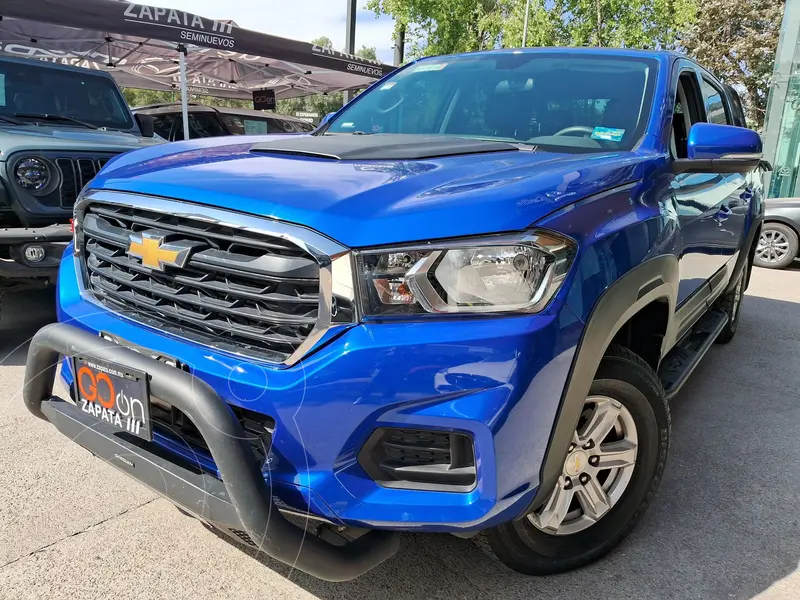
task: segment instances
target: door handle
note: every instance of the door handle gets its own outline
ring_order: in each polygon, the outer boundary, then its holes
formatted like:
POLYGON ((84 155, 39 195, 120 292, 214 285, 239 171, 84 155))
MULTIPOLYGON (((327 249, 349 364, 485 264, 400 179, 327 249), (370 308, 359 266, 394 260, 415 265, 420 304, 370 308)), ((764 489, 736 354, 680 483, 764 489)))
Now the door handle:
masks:
POLYGON ((714 217, 716 221, 720 224, 731 216, 732 211, 727 205, 723 204, 714 217))

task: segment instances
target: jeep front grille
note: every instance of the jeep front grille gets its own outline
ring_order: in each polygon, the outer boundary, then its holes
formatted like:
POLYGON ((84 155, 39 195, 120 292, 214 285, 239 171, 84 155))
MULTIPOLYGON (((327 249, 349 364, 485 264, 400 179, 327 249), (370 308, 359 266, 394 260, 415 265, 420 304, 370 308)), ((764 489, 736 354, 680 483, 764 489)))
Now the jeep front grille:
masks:
POLYGON ((60 191, 60 205, 64 208, 72 208, 80 192, 97 174, 110 158, 71 158, 61 157, 54 160, 61 176, 60 191))
POLYGON ((298 350, 314 329, 319 317, 320 295, 320 265, 309 252, 286 238, 202 218, 194 214, 189 204, 166 201, 164 212, 136 204, 137 197, 130 194, 131 206, 89 201, 79 213, 79 232, 82 248, 81 259, 86 287, 101 304, 134 320, 190 338, 207 345, 261 357, 274 362, 283 362, 298 350), (162 271, 144 266, 141 260, 127 254, 131 235, 157 231, 163 244, 191 245, 190 256, 182 267, 164 266, 162 271), (170 204, 188 208, 184 215, 168 210, 170 204))

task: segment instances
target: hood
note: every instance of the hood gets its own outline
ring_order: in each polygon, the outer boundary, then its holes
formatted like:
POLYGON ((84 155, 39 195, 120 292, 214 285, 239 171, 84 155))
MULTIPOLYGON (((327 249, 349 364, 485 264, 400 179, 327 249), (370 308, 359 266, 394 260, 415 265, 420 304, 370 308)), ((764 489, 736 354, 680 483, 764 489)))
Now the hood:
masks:
POLYGON ((11 126, 3 123, 0 127, 0 160, 17 151, 36 149, 43 150, 64 150, 121 152, 163 143, 163 140, 142 137, 133 133, 118 131, 93 130, 86 128, 58 127, 30 125, 11 126))
POLYGON ((277 136, 218 138, 176 143, 126 154, 109 163, 93 182, 92 187, 168 197, 241 211, 300 224, 318 231, 352 248, 442 238, 521 230, 560 207, 609 188, 640 178, 644 156, 633 152, 588 154, 571 154, 495 149, 496 151, 412 159, 345 160, 341 158, 313 156, 307 153, 269 152, 269 148, 277 136))

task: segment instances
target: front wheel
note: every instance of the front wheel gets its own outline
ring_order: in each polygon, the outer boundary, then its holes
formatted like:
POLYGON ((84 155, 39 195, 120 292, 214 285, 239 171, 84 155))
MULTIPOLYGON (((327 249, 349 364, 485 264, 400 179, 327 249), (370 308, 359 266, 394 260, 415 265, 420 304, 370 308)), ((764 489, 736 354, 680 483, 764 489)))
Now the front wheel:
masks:
POLYGON ((557 484, 542 506, 523 518, 497 527, 486 533, 490 547, 497 557, 513 570, 530 575, 548 575, 581 567, 607 554, 630 533, 650 503, 659 485, 667 456, 670 434, 670 416, 663 387, 652 368, 641 358, 626 348, 616 345, 609 348, 599 367, 587 398, 557 484))

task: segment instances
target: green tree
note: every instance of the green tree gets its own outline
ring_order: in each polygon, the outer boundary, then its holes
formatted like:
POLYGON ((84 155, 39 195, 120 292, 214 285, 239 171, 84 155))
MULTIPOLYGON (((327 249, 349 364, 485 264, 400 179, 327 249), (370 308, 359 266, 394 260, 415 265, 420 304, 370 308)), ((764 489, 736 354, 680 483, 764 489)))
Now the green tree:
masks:
POLYGON ((693 22, 696 9, 696 0, 555 0, 553 9, 559 13, 559 21, 570 44, 577 45, 624 47, 654 49, 675 48, 678 43, 678 33, 693 22))
POLYGON ((746 91, 743 98, 746 107, 749 124, 758 130, 763 126, 770 83, 773 74, 775 57, 785 0, 705 0, 699 7, 695 24, 689 27, 682 41, 685 50, 725 82, 746 91))
POLYGON ((368 0, 366 7, 379 15, 384 14, 392 16, 397 25, 406 25, 406 42, 409 46, 408 56, 445 54, 486 49, 496 47, 500 40, 504 24, 519 0, 368 0))
MULTIPOLYGON (((647 48, 674 48, 677 44, 677 34, 693 21, 697 0, 531 0, 527 46, 569 45, 580 46, 613 46, 647 48)), ((526 0, 369 0, 366 7, 379 14, 390 14, 399 26, 406 26, 411 41, 410 56, 442 54, 500 47, 518 47, 522 45, 526 0)))
POLYGON ((369 60, 376 61, 378 60, 377 56, 376 47, 369 47, 362 45, 361 49, 356 51, 356 55, 362 58, 369 60))
POLYGON ((317 46, 328 49, 333 49, 333 44, 330 38, 326 36, 322 36, 312 40, 311 43, 317 46))

